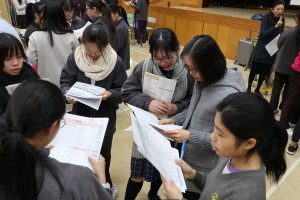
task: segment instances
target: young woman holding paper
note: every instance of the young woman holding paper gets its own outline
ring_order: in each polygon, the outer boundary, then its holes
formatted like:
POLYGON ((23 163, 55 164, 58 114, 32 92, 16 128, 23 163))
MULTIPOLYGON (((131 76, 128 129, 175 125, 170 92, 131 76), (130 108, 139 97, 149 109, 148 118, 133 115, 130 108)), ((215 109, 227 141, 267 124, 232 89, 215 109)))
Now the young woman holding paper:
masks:
POLYGON ((26 56, 23 47, 21 43, 18 39, 11 35, 6 33, 0 33, 0 95, 0 115, 4 114, 9 100, 10 96, 8 92, 5 87, 9 85, 17 84, 27 79, 39 79, 39 76, 35 73, 33 69, 29 64, 25 62, 26 56))
POLYGON ((37 80, 31 80, 20 84, 13 94, 8 105, 7 110, 5 129, 1 132, 0 159, 0 195, 2 200, 19 199, 44 200, 45 199, 59 199, 64 200, 71 199, 86 200, 91 199, 112 200, 111 195, 100 184, 106 185, 105 174, 104 169, 105 161, 102 156, 97 162, 91 158, 88 158, 94 170, 94 174, 89 168, 65 163, 61 163, 54 159, 48 157, 50 150, 44 149, 52 140, 55 137, 58 130, 63 125, 61 121, 65 112, 65 103, 64 98, 60 90, 53 84, 47 81, 37 80))
MULTIPOLYGON (((198 35, 188 42, 183 50, 182 54, 189 72, 196 81, 190 105, 183 111, 169 119, 163 119, 159 122, 162 124, 171 124, 182 125, 184 129, 165 131, 169 136, 179 143, 186 141, 184 160, 195 169, 206 172, 210 172, 216 165, 219 158, 213 150, 210 144, 210 135, 214 127, 214 118, 216 111, 216 106, 227 96, 232 93, 241 92, 245 91, 245 84, 241 73, 238 68, 226 68, 226 60, 215 40, 211 37, 207 35, 198 35)), ((199 200, 200 192, 191 182, 187 181, 187 192, 183 195, 190 200, 199 200)))
MULTIPOLYGON (((116 111, 118 107, 118 104, 122 102, 121 95, 121 88, 127 77, 124 65, 121 59, 112 48, 108 41, 109 41, 107 31, 105 27, 100 25, 90 25, 84 30, 82 37, 82 44, 76 48, 75 52, 71 53, 61 73, 61 80, 60 78, 62 92, 66 93, 77 81, 98 86, 107 89, 103 93, 99 94, 103 98, 98 111, 72 99, 68 98, 66 99, 71 103, 73 103, 73 108, 72 113, 78 115, 89 117, 108 117, 109 121, 101 150, 101 155, 103 155, 106 161, 106 174, 107 180, 113 187, 109 172, 113 135, 116 130, 116 111)), ((116 192, 115 187, 113 191, 116 192)))
MULTIPOLYGON (((177 37, 172 30, 166 28, 162 28, 154 31, 150 37, 149 42, 151 56, 137 65, 134 70, 124 84, 122 88, 122 97, 124 102, 135 106, 158 115, 167 115, 171 116, 182 111, 189 105, 191 96, 192 94, 193 80, 184 66, 184 61, 179 55, 180 47, 177 37), (170 103, 151 97, 149 93, 143 92, 143 87, 146 83, 144 79, 147 72, 155 75, 161 77, 176 81, 176 85, 172 100, 170 103)), ((131 200, 135 199, 142 187, 144 180, 151 183, 151 187, 148 195, 149 199, 159 199, 157 193, 161 185, 161 181, 159 177, 159 173, 149 161, 138 151, 137 146, 133 143, 131 163, 131 173, 128 182, 125 196, 125 200, 131 200)))
POLYGON ((256 74, 259 74, 259 78, 256 89, 255 88, 255 93, 261 95, 260 88, 262 84, 266 77, 270 76, 271 68, 276 58, 276 54, 271 56, 266 49, 266 45, 270 43, 276 37, 283 32, 284 28, 285 21, 283 15, 284 7, 284 3, 282 0, 278 0, 273 2, 271 10, 262 20, 260 27, 260 32, 256 46, 254 49, 253 57, 252 61, 251 70, 249 75, 248 82, 247 92, 251 92, 251 86, 256 74))
MULTIPOLYGON (((287 167, 284 156, 285 149, 288 139, 286 131, 274 117, 273 111, 271 107, 265 99, 258 95, 246 93, 237 93, 227 96, 217 107, 217 112, 214 120, 215 126, 213 131, 210 136, 212 149, 221 157, 216 167, 208 174, 202 171, 196 170, 185 162, 177 159, 176 163, 181 166, 185 178, 190 180, 202 191, 201 200, 214 199, 249 200, 255 199, 262 200, 266 200, 266 175, 273 179, 273 181, 278 182, 280 178, 285 172, 287 167)), ((183 197, 181 192, 172 181, 163 180, 166 190, 165 194, 168 199, 182 199, 183 197)))

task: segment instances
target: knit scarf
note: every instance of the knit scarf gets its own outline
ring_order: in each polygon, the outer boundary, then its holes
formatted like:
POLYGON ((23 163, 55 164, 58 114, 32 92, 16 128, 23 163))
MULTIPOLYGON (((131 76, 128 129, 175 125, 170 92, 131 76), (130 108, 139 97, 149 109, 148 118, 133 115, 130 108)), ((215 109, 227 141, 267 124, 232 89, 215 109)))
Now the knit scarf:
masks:
POLYGON ((87 55, 86 51, 83 44, 82 44, 76 48, 75 53, 75 60, 76 64, 81 71, 85 73, 85 76, 92 79, 96 81, 99 81, 104 79, 111 73, 115 66, 117 59, 117 55, 113 48, 108 44, 102 53, 104 53, 95 61, 87 55))
MULTIPOLYGON (((171 103, 172 102, 176 102, 183 99, 186 96, 188 84, 187 78, 187 74, 188 72, 184 66, 184 64, 183 60, 179 57, 174 67, 174 71, 173 73, 172 80, 178 81, 177 82, 175 87, 175 91, 173 95, 171 103)), ((144 61, 143 66, 142 86, 143 88, 143 84, 145 72, 148 72, 161 77, 165 77, 162 73, 158 65, 154 64, 150 56, 144 61)))

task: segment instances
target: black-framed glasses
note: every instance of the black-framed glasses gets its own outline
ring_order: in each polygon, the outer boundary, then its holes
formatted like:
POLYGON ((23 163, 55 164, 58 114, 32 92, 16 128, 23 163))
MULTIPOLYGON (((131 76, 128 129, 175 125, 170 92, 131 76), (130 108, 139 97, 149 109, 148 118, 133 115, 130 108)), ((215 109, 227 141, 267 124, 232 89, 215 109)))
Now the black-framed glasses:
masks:
POLYGON ((199 73, 199 70, 197 69, 191 69, 189 65, 185 64, 184 63, 184 67, 188 70, 188 73, 199 73))
POLYGON ((66 120, 64 118, 60 120, 60 129, 62 129, 66 124, 66 120))
POLYGON ((160 59, 152 57, 152 61, 157 64, 160 64, 162 62, 167 63, 171 63, 173 58, 174 57, 168 57, 160 59))

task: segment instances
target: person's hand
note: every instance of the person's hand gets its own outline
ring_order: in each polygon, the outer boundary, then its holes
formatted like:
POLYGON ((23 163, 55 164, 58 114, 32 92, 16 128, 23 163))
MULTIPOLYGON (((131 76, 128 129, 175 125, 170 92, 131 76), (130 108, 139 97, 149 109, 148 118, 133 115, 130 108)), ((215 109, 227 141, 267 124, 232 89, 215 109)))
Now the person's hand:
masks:
POLYGON ((99 96, 102 96, 102 100, 106 100, 112 96, 111 92, 107 91, 105 91, 101 93, 100 92, 99 96))
POLYGON ((173 103, 169 103, 165 102, 166 107, 167 105, 167 111, 168 109, 167 115, 173 115, 173 114, 177 113, 177 105, 173 103))
POLYGON ((168 108, 164 101, 159 100, 155 99, 154 99, 150 102, 149 107, 149 111, 156 114, 163 115, 167 115, 168 109, 168 108))
POLYGON ((48 145, 44 147, 46 149, 50 149, 54 148, 54 145, 48 145))
POLYGON ((92 166, 93 170, 101 184, 106 184, 107 182, 106 183, 105 169, 105 165, 106 165, 104 157, 101 154, 99 157, 99 160, 97 161, 90 157, 88 157, 88 159, 90 163, 92 166))
POLYGON ((275 26, 276 28, 282 25, 283 23, 282 18, 283 20, 283 16, 281 15, 276 25, 275 26))
POLYGON ((163 132, 178 143, 182 143, 184 141, 188 141, 190 138, 190 132, 187 130, 181 129, 178 129, 174 130, 166 130, 163 132))
POLYGON ((167 119, 163 119, 159 120, 158 124, 162 125, 167 124, 175 124, 174 120, 171 118, 165 118, 167 119))
MULTIPOLYGON (((77 101, 69 97, 66 97, 66 99, 69 103, 74 104, 77 102, 77 101)), ((69 90, 65 90, 65 95, 68 91, 69 90)))
POLYGON ((183 174, 184 178, 187 179, 191 180, 195 178, 194 177, 196 176, 196 170, 192 169, 185 161, 181 160, 176 160, 175 163, 181 167, 183 174))
POLYGON ((180 190, 175 184, 172 179, 168 183, 165 179, 161 174, 161 179, 165 188, 164 194, 167 198, 168 199, 182 199, 183 197, 183 196, 180 190))

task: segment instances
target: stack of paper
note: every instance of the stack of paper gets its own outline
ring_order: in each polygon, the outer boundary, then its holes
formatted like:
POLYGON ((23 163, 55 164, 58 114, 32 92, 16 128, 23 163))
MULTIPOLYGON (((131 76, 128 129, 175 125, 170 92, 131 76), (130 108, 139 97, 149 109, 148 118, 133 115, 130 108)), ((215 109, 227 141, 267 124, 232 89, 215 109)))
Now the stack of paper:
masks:
POLYGON ((100 106, 102 98, 102 97, 98 95, 106 90, 105 89, 100 87, 84 83, 80 82, 76 82, 70 89, 65 96, 71 98, 80 102, 86 105, 95 109, 96 110, 98 110, 100 106))
POLYGON ((82 28, 75 30, 74 31, 74 32, 77 37, 77 38, 81 37, 84 31, 88 26, 92 24, 92 23, 88 21, 85 25, 85 26, 82 27, 82 28))
POLYGON ((186 185, 181 169, 175 162, 176 159, 179 159, 179 153, 177 149, 172 148, 169 141, 152 126, 160 127, 162 131, 163 130, 172 129, 177 129, 182 127, 174 125, 158 125, 158 119, 152 114, 148 112, 133 106, 129 105, 132 109, 135 114, 131 113, 132 127, 133 125, 134 141, 137 146, 140 152, 149 160, 162 175, 168 180, 172 179, 177 186, 184 193, 186 189, 186 185))
POLYGON ((69 163, 77 165, 86 166, 92 170, 92 166, 90 164, 88 160, 88 156, 92 157, 93 159, 98 160, 104 137, 108 122, 108 118, 90 118, 69 114, 65 114, 64 119, 66 124, 61 128, 56 136, 50 145, 54 146, 50 151, 50 157, 54 158, 61 162, 65 163, 69 163))

